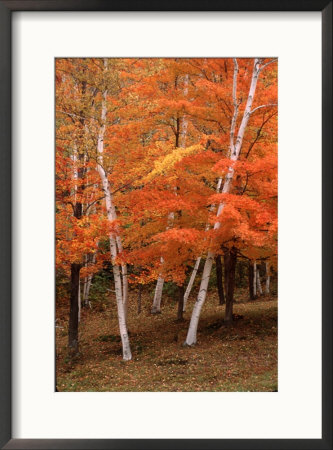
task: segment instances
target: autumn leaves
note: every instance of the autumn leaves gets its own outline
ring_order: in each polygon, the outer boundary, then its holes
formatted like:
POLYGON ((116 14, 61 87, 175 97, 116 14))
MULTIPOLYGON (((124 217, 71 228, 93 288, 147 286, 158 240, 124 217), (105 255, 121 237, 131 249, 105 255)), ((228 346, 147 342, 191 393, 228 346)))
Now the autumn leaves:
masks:
POLYGON ((106 260, 111 260, 124 359, 131 359, 126 323, 129 284, 146 285, 157 282, 155 297, 162 297, 163 280, 176 282, 183 293, 192 268, 201 257, 205 261, 199 294, 194 306, 186 344, 195 345, 199 318, 206 296, 210 274, 215 257, 224 252, 234 252, 249 260, 263 259, 275 264, 277 248, 277 62, 270 59, 58 59, 56 69, 56 102, 57 152, 56 156, 57 270, 68 274, 74 284, 71 299, 71 339, 76 352, 78 327, 75 318, 79 297, 79 286, 100 270, 106 260))

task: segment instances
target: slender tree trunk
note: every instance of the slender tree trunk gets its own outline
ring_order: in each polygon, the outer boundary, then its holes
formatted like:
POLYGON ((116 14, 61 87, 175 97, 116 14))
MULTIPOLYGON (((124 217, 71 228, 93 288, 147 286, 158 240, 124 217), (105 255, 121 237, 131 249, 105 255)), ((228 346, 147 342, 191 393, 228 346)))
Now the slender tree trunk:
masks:
POLYGON ((82 305, 81 296, 81 282, 79 278, 79 284, 78 301, 78 322, 80 322, 81 318, 81 303, 82 305))
POLYGON ((257 265, 256 261, 254 261, 253 270, 253 290, 254 298, 257 298, 257 265))
POLYGON ((186 306, 188 299, 189 296, 193 286, 196 275, 198 271, 200 265, 201 257, 199 257, 196 261, 195 265, 193 270, 187 287, 184 295, 183 310, 184 311, 186 310, 186 306))
MULTIPOLYGON (((151 310, 151 314, 160 314, 161 312, 161 304, 162 294, 164 282, 164 278, 163 278, 160 276, 159 275, 157 282, 154 296, 152 309, 151 310)), ((163 259, 162 262, 163 264, 163 259)))
POLYGON ((265 290, 265 294, 269 295, 270 293, 270 273, 269 262, 266 262, 266 277, 265 290))
POLYGON ((141 313, 142 305, 142 285, 140 282, 138 289, 138 307, 137 311, 139 315, 141 313))
POLYGON ((258 267, 256 272, 257 274, 257 290, 260 296, 263 294, 262 287, 261 288, 260 274, 259 269, 258 267))
POLYGON ((184 285, 180 285, 182 286, 178 286, 178 296, 179 294, 178 301, 178 305, 177 320, 179 321, 183 321, 183 312, 184 294, 184 285))
MULTIPOLYGON (((128 361, 132 358, 126 322, 126 315, 125 306, 123 300, 123 296, 121 275, 119 266, 116 261, 117 255, 117 242, 115 234, 111 233, 109 238, 110 244, 110 252, 114 278, 116 299, 118 314, 118 318, 121 341, 122 341, 123 359, 128 361)), ((101 120, 102 124, 99 131, 97 146, 98 154, 97 169, 100 176, 105 196, 106 207, 108 220, 111 222, 115 220, 115 209, 107 175, 104 168, 103 160, 104 140, 106 116, 106 103, 107 91, 104 91, 103 95, 101 120)), ((106 60, 104 60, 104 64, 106 67, 106 60)))
POLYGON ((253 266, 251 261, 249 261, 248 266, 248 270, 249 288, 249 294, 250 300, 254 300, 254 286, 253 282, 254 278, 254 273, 253 266))
MULTIPOLYGON (((123 264, 121 265, 122 275, 123 301, 124 305, 125 315, 126 322, 127 321, 128 307, 128 283, 127 264, 123 264)), ((116 239, 118 251, 120 254, 123 250, 123 248, 120 236, 117 236, 116 239)), ((114 206, 113 204, 112 210, 112 214, 113 220, 116 220, 117 216, 116 211, 114 206)))
POLYGON ((74 262, 71 266, 71 281, 70 304, 69 324, 68 345, 71 353, 74 354, 78 353, 78 326, 79 322, 78 317, 78 301, 79 287, 80 273, 81 265, 74 262))
POLYGON ((228 278, 228 287, 226 299, 225 317, 224 322, 228 323, 232 322, 234 296, 235 278, 235 274, 237 255, 236 251, 233 247, 229 252, 228 263, 228 275, 227 280, 228 278))
MULTIPOLYGON (((83 305, 85 306, 89 306, 91 309, 91 304, 89 300, 89 295, 93 277, 92 273, 85 278, 83 293, 83 305)), ((93 253, 93 256, 89 255, 89 258, 86 254, 86 267, 88 267, 88 263, 90 262, 95 265, 96 259, 96 253, 93 253)))
POLYGON ((217 255, 215 258, 216 268, 216 272, 217 284, 219 300, 219 304, 222 305, 225 303, 224 292, 223 285, 222 266, 221 255, 217 255))
POLYGON ((122 264, 122 272, 123 290, 123 300, 125 313, 126 317, 126 321, 127 321, 128 307, 128 283, 127 268, 127 264, 122 264))
POLYGON ((88 282, 88 277, 84 277, 83 286, 83 290, 82 294, 83 304, 84 306, 88 306, 86 304, 86 294, 88 282))
POLYGON ((90 289, 91 287, 93 276, 91 273, 87 278, 86 288, 84 296, 84 306, 90 307, 91 309, 91 303, 89 300, 90 289))
MULTIPOLYGON (((86 292, 87 288, 88 278, 87 276, 84 277, 83 288, 83 303, 85 307, 86 305, 85 301, 86 297, 86 292)), ((84 266, 87 270, 88 264, 88 257, 87 253, 84 257, 84 266)))
MULTIPOLYGON (((84 288, 85 286, 83 297, 83 302, 84 306, 89 307, 87 306, 91 307, 91 304, 89 300, 89 295, 93 277, 93 274, 89 274, 87 278, 86 276, 87 282, 86 280, 84 288)), ((92 264, 95 264, 96 258, 96 254, 94 253, 92 257, 92 264)))
MULTIPOLYGON (((234 111, 231 125, 230 140, 230 165, 222 191, 222 193, 229 193, 234 175, 234 163, 238 159, 241 149, 244 135, 250 115, 256 88, 258 78, 260 71, 260 60, 255 58, 250 88, 242 120, 240 125, 235 144, 234 141, 234 134, 238 112, 238 106, 236 94, 238 67, 237 59, 234 60, 234 76, 233 89, 234 111)), ((214 252, 209 251, 207 257, 204 268, 198 296, 194 307, 185 343, 183 344, 190 346, 195 345, 197 338, 197 329, 201 310, 206 298, 207 290, 213 262, 215 256, 214 252)), ((220 203, 217 213, 217 218, 221 214, 224 208, 224 203, 220 203)), ((214 226, 215 230, 220 229, 221 222, 216 222, 214 226)))
POLYGON ((197 341, 197 329, 201 310, 205 300, 211 271, 214 259, 214 252, 208 252, 204 267, 198 296, 194 306, 189 327, 186 340, 184 345, 195 345, 197 341))
MULTIPOLYGON (((79 316, 80 308, 79 310, 80 298, 80 276, 81 264, 75 263, 71 263, 71 282, 70 305, 69 325, 68 332, 68 344, 71 355, 78 353, 78 347, 79 349, 78 340, 78 327, 80 318, 79 316)), ((75 201, 73 210, 74 216, 78 221, 82 218, 82 203, 77 201, 76 194, 75 196, 75 201)), ((79 175, 81 178, 82 172, 79 173, 74 163, 74 180, 78 180, 77 179, 79 175)), ((75 192, 77 192, 77 187, 75 184, 75 192)), ((76 156, 73 161, 76 162, 76 156)))
MULTIPOLYGON (((80 281, 80 277, 81 263, 71 263, 71 282, 70 305, 70 312, 68 332, 68 343, 71 354, 77 354, 79 346, 78 341, 78 327, 80 319, 81 304, 80 281)), ((82 200, 81 200, 84 187, 77 182, 83 179, 86 169, 83 165, 78 166, 78 161, 82 162, 83 157, 82 153, 78 153, 76 143, 74 143, 73 160, 74 199, 73 211, 75 219, 80 220, 83 214, 82 200), (77 194, 81 194, 80 198, 77 194)), ((84 94, 86 90, 86 82, 83 81, 81 85, 81 93, 84 94)), ((84 126, 84 120, 80 120, 82 126, 84 126)))
POLYGON ((230 257, 230 252, 231 251, 227 250, 225 251, 224 252, 224 285, 225 295, 226 299, 228 297, 229 279, 229 275, 230 257))

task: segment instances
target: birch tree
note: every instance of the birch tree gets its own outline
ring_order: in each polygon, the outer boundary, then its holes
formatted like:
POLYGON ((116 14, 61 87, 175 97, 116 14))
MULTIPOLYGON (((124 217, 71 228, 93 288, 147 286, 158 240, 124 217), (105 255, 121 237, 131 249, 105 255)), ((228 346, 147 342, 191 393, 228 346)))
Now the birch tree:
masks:
MULTIPOLYGON (((126 306, 124 294, 127 291, 123 291, 122 286, 121 273, 119 265, 117 261, 118 250, 122 250, 120 237, 113 232, 111 232, 109 237, 111 258, 115 287, 115 292, 118 314, 119 329, 122 343, 123 355, 123 360, 129 360, 132 358, 126 321, 126 306)), ((100 176, 103 190, 104 191, 107 215, 108 220, 112 223, 117 219, 116 212, 106 171, 104 167, 104 161, 103 157, 104 147, 104 137, 106 128, 107 106, 107 89, 104 89, 101 108, 101 125, 98 132, 97 149, 97 169, 100 176)), ((104 67, 107 68, 107 61, 105 58, 104 63, 104 67)))
POLYGON ((256 273, 257 281, 256 279, 257 283, 257 290, 260 296, 263 294, 262 288, 261 285, 260 274, 259 269, 258 267, 256 273))
POLYGON ((265 265, 266 269, 266 277, 265 290, 265 294, 269 295, 270 293, 270 271, 269 262, 266 261, 265 265))
MULTIPOLYGON (((234 58, 233 93, 233 101, 234 109, 231 123, 230 134, 230 164, 228 173, 221 193, 229 193, 234 175, 234 164, 237 160, 241 151, 244 134, 250 117, 252 112, 252 106, 255 94, 257 83, 261 68, 261 60, 255 57, 250 87, 245 108, 236 139, 234 141, 236 124, 238 113, 237 87, 238 65, 237 60, 234 58)), ((206 298, 209 280, 215 255, 213 251, 208 251, 204 267, 198 296, 194 306, 187 335, 184 345, 191 346, 196 344, 197 340, 197 329, 201 310, 206 298)), ((218 207, 217 217, 220 216, 224 208, 224 203, 220 203, 218 207)), ((218 221, 215 221, 214 230, 218 230, 222 224, 218 221)))
POLYGON ((253 293, 255 299, 257 296, 257 265, 256 261, 254 261, 253 268, 253 293))

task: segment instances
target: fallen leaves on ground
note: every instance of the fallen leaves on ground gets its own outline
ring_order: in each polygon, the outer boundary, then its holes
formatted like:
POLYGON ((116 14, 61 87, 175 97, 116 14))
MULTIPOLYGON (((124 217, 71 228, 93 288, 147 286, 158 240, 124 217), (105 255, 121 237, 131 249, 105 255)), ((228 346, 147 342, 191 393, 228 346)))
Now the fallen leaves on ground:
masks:
POLYGON ((63 306, 57 308, 57 325, 56 331, 57 353, 57 386, 59 391, 93 392, 124 391, 226 391, 230 392, 243 391, 263 392, 277 390, 277 299, 273 297, 262 297, 252 302, 234 303, 234 313, 237 318, 230 327, 223 324, 224 306, 219 306, 216 294, 210 294, 204 306, 199 324, 197 345, 191 348, 183 347, 189 323, 194 297, 189 303, 182 322, 176 322, 177 306, 175 301, 166 298, 160 315, 150 315, 151 297, 147 292, 142 295, 142 312, 138 316, 136 302, 137 292, 131 291, 128 322, 133 359, 127 363, 123 361, 114 299, 110 297, 107 311, 83 310, 80 326, 80 354, 74 359, 69 358, 67 350, 67 324, 65 320, 67 309, 63 306))

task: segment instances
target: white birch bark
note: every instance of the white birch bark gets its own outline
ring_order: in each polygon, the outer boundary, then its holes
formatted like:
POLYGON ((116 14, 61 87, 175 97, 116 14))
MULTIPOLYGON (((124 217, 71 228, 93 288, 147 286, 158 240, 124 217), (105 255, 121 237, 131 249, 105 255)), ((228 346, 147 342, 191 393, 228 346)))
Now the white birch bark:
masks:
MULTIPOLYGON (((120 270, 119 266, 116 262, 117 254, 117 242, 114 233, 110 233, 109 239, 110 243, 110 251, 114 277, 116 301, 117 305, 119 329, 122 343, 123 357, 124 360, 130 360, 132 357, 129 340, 126 321, 126 315, 123 300, 122 283, 120 270)), ((97 169, 100 176, 105 197, 106 207, 108 220, 113 222, 115 211, 110 186, 103 164, 104 139, 106 116, 106 101, 107 91, 104 90, 102 104, 101 125, 99 131, 97 145, 97 169)))
MULTIPOLYGON (((88 277, 85 277, 84 289, 83 296, 83 302, 85 306, 89 306, 91 309, 91 303, 89 300, 89 295, 92 282, 93 274, 89 274, 88 277)), ((96 253, 94 253, 92 257, 92 264, 95 264, 96 258, 96 253)), ((86 258, 86 263, 88 266, 88 258, 86 258)))
MULTIPOLYGON (((128 303, 128 277, 127 264, 122 264, 121 266, 122 280, 122 296, 124 305, 126 322, 127 321, 128 303)), ((113 221, 117 219, 117 214, 115 206, 113 202, 111 202, 110 211, 110 215, 113 221)), ((121 238, 119 235, 116 235, 116 241, 118 252, 119 253, 123 252, 123 248, 121 238)))
MULTIPOLYGON (((123 301, 125 313, 125 318, 127 323, 128 303, 128 281, 127 264, 122 264, 121 269, 122 267, 122 286, 123 290, 122 294, 123 296, 123 301)), ((120 236, 116 236, 116 241, 119 253, 121 253, 123 250, 122 244, 120 236)), ((117 217, 115 209, 115 208, 113 208, 113 213, 114 221, 117 217)))
POLYGON ((83 288, 83 302, 85 306, 86 304, 86 294, 88 281, 88 277, 84 277, 83 288))
MULTIPOLYGON (((151 310, 151 314, 160 314, 161 312, 161 304, 163 288, 164 283, 164 279, 161 274, 160 274, 157 280, 154 296, 153 303, 151 310)), ((166 228, 167 231, 172 225, 174 218, 174 213, 172 212, 168 214, 168 225, 166 228)), ((160 262, 161 260, 161 265, 163 265, 164 261, 163 257, 161 257, 160 262)))
MULTIPOLYGON (((161 304, 162 294, 164 282, 164 278, 161 277, 163 276, 159 276, 156 285, 154 297, 153 301, 153 305, 151 311, 152 314, 159 314, 161 311, 161 304)), ((163 262, 163 258, 161 258, 161 262, 163 262)))
POLYGON ((200 265, 201 257, 198 257, 197 259, 190 278, 189 282, 184 295, 183 311, 187 310, 186 309, 186 304, 191 291, 195 280, 196 275, 198 271, 200 265))
POLYGON ((261 296, 263 293, 261 285, 260 276, 259 270, 257 268, 257 287, 259 295, 261 296))
MULTIPOLYGON (((85 306, 86 304, 86 292, 87 288, 88 278, 87 276, 84 277, 83 290, 83 302, 85 306)), ((84 259, 84 267, 87 268, 88 266, 88 256, 89 255, 85 254, 84 259)))
POLYGON ((257 294, 257 266, 256 261, 254 261, 254 265, 253 278, 253 290, 254 298, 256 298, 257 294))
POLYGON ((90 309, 91 307, 91 303, 89 300, 89 295, 92 282, 93 275, 91 273, 87 278, 87 280, 85 284, 85 289, 83 299, 83 303, 85 306, 89 306, 90 309))
MULTIPOLYGON (((231 162, 229 168, 223 188, 221 193, 228 193, 230 190, 234 174, 234 162, 238 159, 241 149, 244 135, 250 115, 260 70, 260 60, 256 58, 254 61, 251 83, 246 105, 235 143, 233 139, 230 139, 230 158, 231 162)), ((183 344, 190 346, 196 344, 197 338, 197 329, 201 310, 206 298, 209 281, 214 258, 215 256, 214 252, 209 251, 205 263, 197 300, 194 306, 190 323, 185 343, 183 344)), ((234 102, 234 111, 231 126, 231 133, 236 123, 235 116, 236 118, 238 113, 237 98, 237 83, 238 67, 237 60, 234 58, 233 98, 234 102)), ((220 203, 217 212, 217 217, 221 214, 224 208, 224 203, 220 203)), ((215 230, 219 229, 221 224, 218 220, 214 226, 215 230)))
POLYGON ((270 263, 266 262, 266 278, 265 289, 265 293, 268 294, 270 293, 270 273, 269 264, 270 263))

